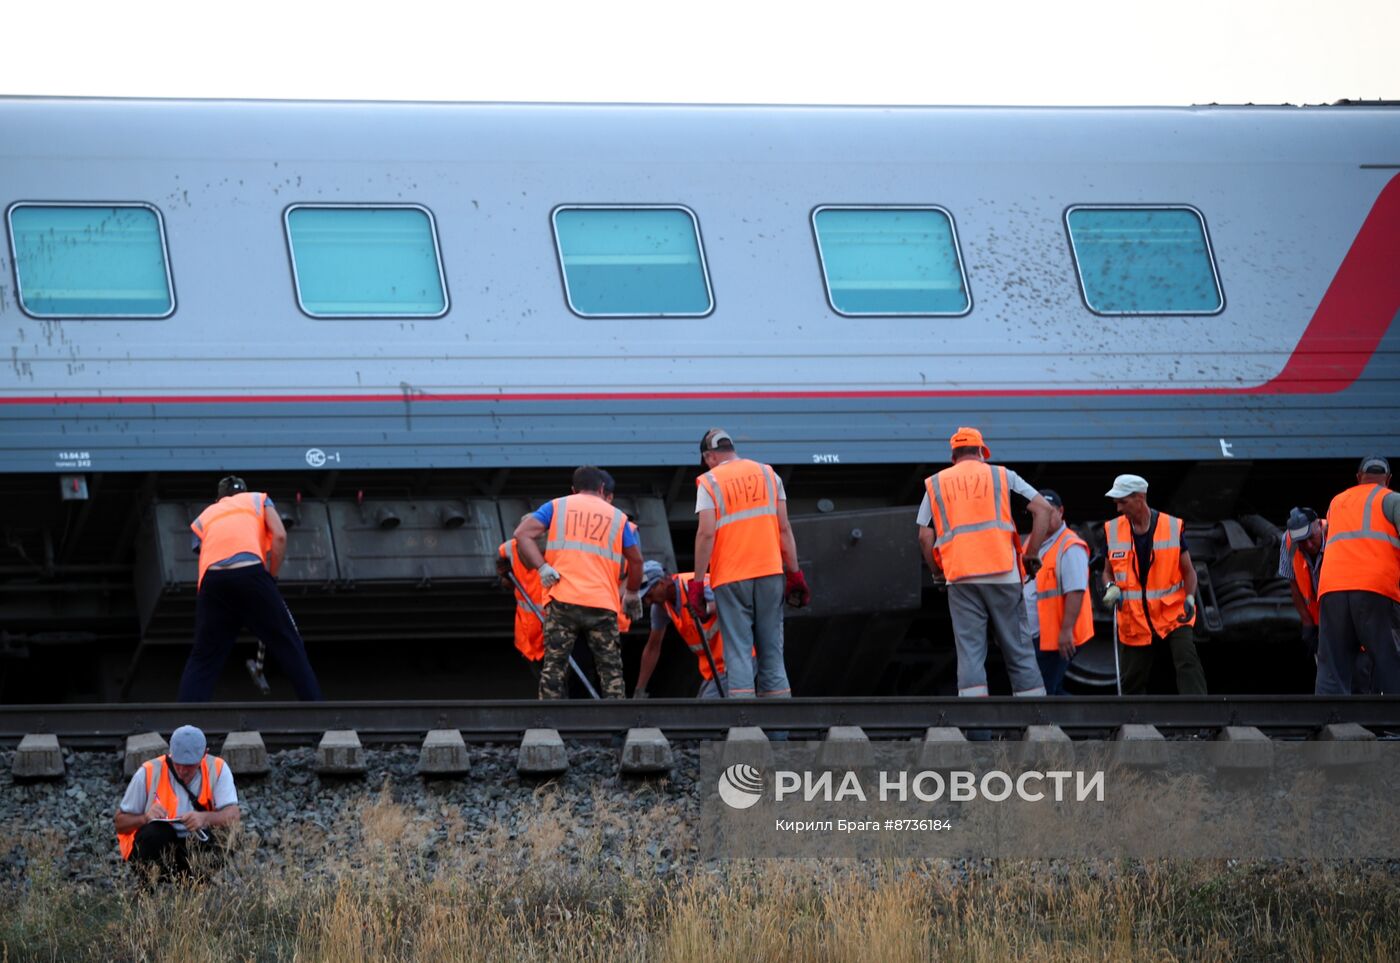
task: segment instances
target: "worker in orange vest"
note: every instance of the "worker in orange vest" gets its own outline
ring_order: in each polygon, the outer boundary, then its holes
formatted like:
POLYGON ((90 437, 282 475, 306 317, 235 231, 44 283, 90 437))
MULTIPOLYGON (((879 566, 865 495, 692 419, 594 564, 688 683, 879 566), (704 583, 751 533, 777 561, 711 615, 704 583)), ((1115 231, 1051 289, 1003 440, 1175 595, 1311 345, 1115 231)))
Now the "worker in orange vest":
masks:
POLYGON ((1039 551, 1040 567, 1034 578, 1038 650, 1037 659, 1048 695, 1064 695, 1063 682, 1066 672, 1078 649, 1094 636, 1092 608, 1087 599, 1089 583, 1089 552, 1087 543, 1065 524, 1065 510, 1060 496, 1054 490, 1042 489, 1040 494, 1052 508, 1049 523, 1050 531, 1039 551))
POLYGON ((946 579, 957 658, 958 695, 974 697, 989 695, 986 672, 989 626, 1002 652, 1015 696, 1034 696, 1047 694, 1030 637, 1023 582, 1022 544, 1012 517, 1010 497, 1013 492, 1026 500, 1033 517, 1032 532, 1023 550, 1032 571, 1048 531, 1051 508, 1046 500, 1014 471, 988 463, 991 453, 978 429, 960 426, 950 439, 951 466, 925 478, 925 493, 916 518, 921 555, 935 577, 946 579))
POLYGON ((1322 563, 1327 524, 1312 508, 1296 507, 1291 510, 1284 537, 1281 542, 1278 575, 1289 580, 1293 602, 1302 624, 1302 639, 1314 661, 1317 657, 1319 612, 1318 580, 1322 563))
POLYGON ((218 501, 204 510, 190 526, 199 555, 194 642, 177 691, 179 702, 208 701, 237 636, 244 625, 260 640, 290 679, 299 700, 320 700, 321 691, 298 629, 275 581, 286 552, 286 528, 266 493, 248 491, 245 481, 237 476, 227 476, 217 483, 218 501))
POLYGON ((209 830, 230 826, 240 821, 240 811, 232 773, 223 759, 208 754, 204 732, 187 724, 173 731, 167 754, 148 761, 136 770, 116 811, 115 826, 122 858, 141 868, 152 866, 164 871, 188 874, 190 870, 190 841, 207 842, 210 838, 209 830))
POLYGON ((733 698, 792 696, 784 661, 783 602, 802 608, 812 597, 798 562, 795 542, 788 519, 786 494, 781 480, 769 465, 739 457, 730 434, 716 427, 703 434, 699 447, 705 472, 696 478, 698 527, 694 553, 695 572, 687 591, 692 614, 705 612, 705 575, 714 597, 720 631, 729 644, 727 696, 733 698))
POLYGON ((545 596, 545 622, 539 694, 542 699, 566 698, 568 661, 578 634, 585 633, 594 656, 604 698, 626 698, 618 631, 618 584, 624 559, 630 567, 622 602, 630 619, 641 618, 640 588, 643 562, 635 530, 627 528, 627 516, 604 499, 605 478, 598 467, 585 465, 574 471, 571 495, 555 499, 524 517, 514 532, 517 548, 527 567, 537 570, 545 596), (534 539, 547 536, 543 556, 534 539))
POLYGON ((1336 496, 1329 505, 1324 553, 1318 585, 1320 626, 1316 694, 1345 694, 1353 691, 1353 668, 1362 645, 1371 654, 1373 690, 1385 694, 1400 694, 1400 495, 1389 489, 1391 475, 1388 460, 1373 454, 1362 459, 1357 472, 1357 484, 1336 496))
POLYGON ((691 571, 667 577, 661 563, 649 559, 644 565, 644 578, 641 594, 643 603, 650 606, 650 632, 641 656, 641 662, 635 698, 647 697, 647 686, 655 669, 668 622, 673 625, 690 652, 696 658, 702 682, 696 697, 702 699, 727 697, 728 690, 722 637, 712 590, 705 588, 706 607, 698 621, 688 605, 689 587, 695 576, 691 571))
POLYGON ((1104 571, 1106 604, 1116 607, 1117 659, 1121 660, 1121 694, 1146 693, 1155 660, 1169 651, 1175 669, 1176 683, 1179 694, 1206 695, 1206 681, 1194 640, 1197 576, 1182 533, 1183 521, 1147 506, 1148 482, 1139 475, 1119 475, 1105 497, 1114 499, 1119 517, 1104 524, 1108 555, 1104 571))
POLYGON ((513 538, 499 545, 496 565, 499 578, 504 586, 512 590, 516 603, 514 630, 514 644, 523 657, 531 663, 539 663, 543 657, 543 621, 536 613, 544 611, 544 596, 538 572, 525 565, 516 548, 516 540, 513 538))

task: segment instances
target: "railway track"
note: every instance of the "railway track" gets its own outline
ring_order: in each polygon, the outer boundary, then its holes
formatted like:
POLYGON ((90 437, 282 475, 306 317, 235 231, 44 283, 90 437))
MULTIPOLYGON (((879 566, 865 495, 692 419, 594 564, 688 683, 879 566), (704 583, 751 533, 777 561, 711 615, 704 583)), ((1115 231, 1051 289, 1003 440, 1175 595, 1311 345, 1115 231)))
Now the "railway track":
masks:
POLYGON ((786 731, 793 737, 818 736, 834 726, 860 727, 873 738, 902 738, 921 734, 929 727, 987 730, 1009 735, 1034 725, 1057 725, 1074 738, 1110 738, 1123 725, 1152 725, 1165 732, 1217 730, 1234 726, 1255 727, 1277 738, 1310 738, 1326 725, 1352 722, 1383 736, 1400 733, 1400 697, 1236 696, 1184 697, 1180 696, 1029 698, 806 698, 729 702, 720 700, 504 701, 257 702, 189 704, 0 705, 0 746, 12 747, 30 733, 50 733, 72 748, 109 748, 131 733, 168 731, 193 722, 212 735, 243 731, 259 731, 270 744, 310 744, 326 731, 353 729, 368 743, 412 742, 431 730, 458 730, 468 742, 512 741, 529 729, 551 729, 574 740, 609 739, 636 728, 658 728, 672 739, 720 739, 734 726, 786 731))

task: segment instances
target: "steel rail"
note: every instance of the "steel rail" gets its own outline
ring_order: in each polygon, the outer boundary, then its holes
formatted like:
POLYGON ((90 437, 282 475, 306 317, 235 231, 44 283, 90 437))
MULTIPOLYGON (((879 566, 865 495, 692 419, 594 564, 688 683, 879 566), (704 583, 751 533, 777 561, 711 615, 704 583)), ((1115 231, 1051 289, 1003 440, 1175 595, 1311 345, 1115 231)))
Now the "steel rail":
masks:
POLYGON ((304 741, 331 729, 354 729, 372 742, 419 735, 431 729, 458 729, 470 740, 514 739, 527 728, 550 728, 575 737, 614 735, 636 727, 658 727, 672 737, 716 737, 734 725, 812 734, 833 726, 859 726, 874 735, 919 734, 928 726, 1004 730, 1051 723, 1072 732, 1108 734, 1123 724, 1151 724, 1163 729, 1217 729, 1227 726, 1255 726, 1265 730, 1315 731, 1328 723, 1353 722, 1372 729, 1400 728, 1400 696, 1160 696, 1138 697, 1093 696, 1050 698, 805 698, 743 701, 694 699, 522 701, 459 701, 279 702, 46 705, 0 705, 0 744, 13 745, 27 733, 52 733, 71 744, 103 744, 137 732, 168 732, 181 724, 195 723, 212 735, 251 729, 279 742, 304 741))

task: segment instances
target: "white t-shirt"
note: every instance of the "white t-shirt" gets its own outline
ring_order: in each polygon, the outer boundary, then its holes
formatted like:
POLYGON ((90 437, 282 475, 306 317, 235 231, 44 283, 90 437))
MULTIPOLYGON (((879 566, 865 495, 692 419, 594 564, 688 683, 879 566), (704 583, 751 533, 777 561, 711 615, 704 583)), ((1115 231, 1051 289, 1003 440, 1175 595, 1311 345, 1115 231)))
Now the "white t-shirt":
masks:
MULTIPOLYGON (((1014 569, 1009 572, 995 575, 977 576, 956 580, 958 584, 1016 584, 1022 582, 1018 574, 1014 569)), ((1029 501, 1039 495, 1038 491, 1027 483, 1014 471, 1006 468, 1006 473, 1010 491, 1022 496, 1029 501)), ((932 520, 932 506, 926 489, 919 508, 916 521, 920 528, 929 526, 932 520)))
MULTIPOLYGON (((702 485, 697 485, 696 513, 706 510, 711 510, 716 507, 706 487, 702 485)), ((786 501, 785 489, 782 479, 775 471, 774 476, 777 487, 777 500, 786 501)))
MULTIPOLYGON (((142 814, 147 810, 150 800, 147 793, 145 770, 143 765, 136 770, 119 805, 119 811, 129 814, 142 814)), ((212 810, 219 810, 238 802, 233 776, 229 767, 225 762, 214 784, 211 805, 212 810)), ((171 782, 177 803, 176 813, 167 813, 167 816, 178 818, 196 809, 172 771, 171 782)), ((189 785, 197 798, 201 791, 202 773, 197 770, 189 785)), ((185 835, 187 831, 181 823, 172 823, 178 834, 185 835)), ((153 775, 152 794, 155 789, 155 777, 166 778, 158 771, 153 775)), ((212 774, 214 767, 213 756, 209 758, 209 766, 212 774)))

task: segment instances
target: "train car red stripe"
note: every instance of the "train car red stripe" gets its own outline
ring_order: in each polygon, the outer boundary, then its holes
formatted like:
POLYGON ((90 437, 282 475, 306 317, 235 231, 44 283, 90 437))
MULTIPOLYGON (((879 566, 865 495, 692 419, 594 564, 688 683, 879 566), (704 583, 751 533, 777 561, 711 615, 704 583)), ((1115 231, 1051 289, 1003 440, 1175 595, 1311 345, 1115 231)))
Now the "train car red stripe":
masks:
POLYGON ((1398 174, 1386 184, 1366 217, 1313 316, 1280 373, 1266 383, 1252 387, 1009 389, 656 392, 496 392, 423 394, 407 399, 401 394, 148 395, 31 397, 0 398, 0 404, 248 404, 335 403, 526 402, 672 400, 764 400, 1192 395, 1326 394, 1344 390, 1355 382, 1377 350, 1400 306, 1400 178, 1398 174))

